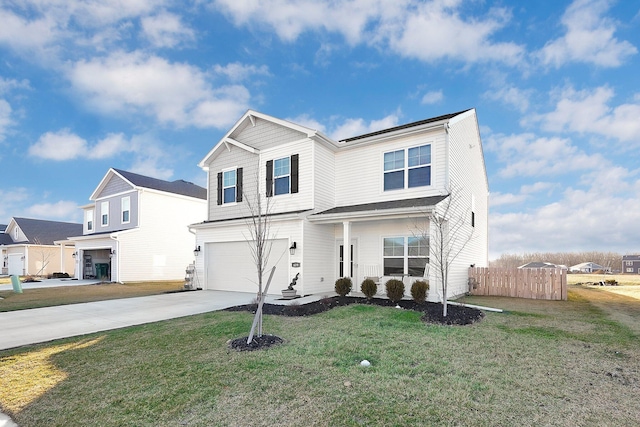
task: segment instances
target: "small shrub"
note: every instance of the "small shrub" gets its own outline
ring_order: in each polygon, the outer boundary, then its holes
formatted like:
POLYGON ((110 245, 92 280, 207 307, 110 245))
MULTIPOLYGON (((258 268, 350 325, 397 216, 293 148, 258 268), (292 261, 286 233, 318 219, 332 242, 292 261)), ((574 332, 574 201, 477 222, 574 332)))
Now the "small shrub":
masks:
POLYGON ((55 272, 51 274, 49 278, 57 279, 64 278, 70 278, 69 274, 67 273, 59 272, 55 272))
POLYGON ((288 305, 284 307, 284 313, 289 316, 296 316, 301 314, 303 310, 303 309, 301 305, 298 301, 293 301, 288 305))
POLYGON ((607 279, 606 281, 605 279, 605 284, 609 286, 617 286, 618 284, 616 280, 614 279, 607 279))
POLYGON ((429 289, 429 282, 420 280, 414 282, 411 287, 411 293, 413 300, 417 303, 422 303, 425 301, 428 289, 429 289))
POLYGON ((344 278, 339 278, 335 283, 335 291, 338 295, 343 297, 347 295, 351 291, 352 287, 352 283, 351 279, 347 277, 342 277, 344 278))
POLYGON ((377 284, 371 279, 365 279, 361 284, 361 292, 368 298, 366 299, 370 299, 376 294, 377 290, 377 284))
POLYGON ((387 297, 393 302, 396 303, 402 299, 404 295, 405 286, 403 282, 397 279, 389 279, 385 284, 387 297))

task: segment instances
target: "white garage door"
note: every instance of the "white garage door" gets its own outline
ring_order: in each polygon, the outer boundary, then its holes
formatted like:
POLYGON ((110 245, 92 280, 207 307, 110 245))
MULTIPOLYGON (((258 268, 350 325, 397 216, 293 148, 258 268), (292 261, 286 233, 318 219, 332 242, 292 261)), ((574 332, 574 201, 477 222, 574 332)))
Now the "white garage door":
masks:
MULTIPOLYGON (((255 263, 250 251, 250 245, 245 241, 239 242, 209 243, 205 246, 207 289, 257 293, 258 289, 255 263)), ((268 270, 263 279, 263 286, 265 286, 272 266, 277 263, 276 269, 268 293, 273 294, 280 294, 281 290, 287 287, 290 281, 288 267, 289 252, 288 247, 288 239, 272 240, 272 249, 269 257, 268 270)))
POLYGON ((8 254, 8 274, 13 275, 20 276, 24 274, 24 262, 22 258, 23 254, 8 254))

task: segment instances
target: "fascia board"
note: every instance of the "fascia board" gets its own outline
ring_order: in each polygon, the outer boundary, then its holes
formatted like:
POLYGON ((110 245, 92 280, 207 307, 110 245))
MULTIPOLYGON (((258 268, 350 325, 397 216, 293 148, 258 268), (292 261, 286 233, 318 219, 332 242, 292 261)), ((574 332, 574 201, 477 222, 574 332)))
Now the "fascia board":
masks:
POLYGON ((374 135, 368 138, 360 139, 350 143, 345 143, 344 145, 340 145, 340 149, 349 149, 367 145, 381 143, 393 139, 427 131, 435 130, 439 128, 443 129, 448 121, 440 121, 442 122, 429 123, 409 129, 402 129, 394 132, 381 134, 382 135, 374 135))
POLYGON ((421 207, 394 209, 378 210, 351 212, 352 213, 341 213, 322 215, 317 216, 311 215, 306 218, 311 222, 321 224, 325 223, 326 224, 347 221, 353 222, 377 220, 382 219, 394 219, 412 217, 417 217, 430 214, 433 209, 433 206, 425 208, 421 207))
POLYGON ((127 179, 112 168, 110 168, 94 191, 91 195, 89 199, 94 201, 97 200, 97 195, 102 191, 108 180, 111 176, 115 175, 122 179, 134 188, 138 188, 127 179))

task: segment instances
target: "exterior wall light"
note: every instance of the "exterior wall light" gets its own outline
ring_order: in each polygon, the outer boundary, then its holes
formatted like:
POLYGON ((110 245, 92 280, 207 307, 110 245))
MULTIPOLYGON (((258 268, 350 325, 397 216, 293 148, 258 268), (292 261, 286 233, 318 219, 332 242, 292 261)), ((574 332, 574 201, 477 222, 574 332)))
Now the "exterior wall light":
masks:
POLYGON ((196 246, 193 252, 194 252, 194 256, 198 256, 201 250, 201 248, 198 244, 198 246, 196 246))
POLYGON ((289 249, 291 255, 295 255, 295 251, 297 247, 296 242, 294 241, 289 249))

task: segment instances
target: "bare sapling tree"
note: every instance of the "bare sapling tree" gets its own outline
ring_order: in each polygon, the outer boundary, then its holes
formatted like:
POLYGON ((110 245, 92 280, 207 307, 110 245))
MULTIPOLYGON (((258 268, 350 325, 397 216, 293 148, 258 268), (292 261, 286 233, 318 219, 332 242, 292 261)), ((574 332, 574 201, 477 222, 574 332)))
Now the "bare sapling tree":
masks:
POLYGON ((451 187, 447 198, 440 202, 427 214, 428 224, 424 227, 417 227, 420 236, 429 242, 430 265, 436 270, 437 278, 440 283, 442 293, 443 317, 447 317, 447 309, 448 283, 450 270, 455 261, 473 237, 473 227, 471 223, 471 207, 469 201, 465 203, 461 190, 455 187, 451 187))
MULTIPOLYGON (((267 272, 267 267, 272 246, 272 242, 270 233, 271 227, 271 210, 272 206, 271 197, 262 197, 259 190, 259 179, 256 175, 256 190, 255 194, 247 194, 243 192, 243 196, 250 214, 249 218, 246 220, 249 236, 245 236, 245 239, 249 245, 251 253, 257 272, 257 279, 258 291, 257 295, 258 311, 256 314, 258 331, 258 336, 262 336, 262 313, 261 311, 266 292, 263 292, 263 281, 264 277, 267 272)), ((252 336, 249 336, 250 343, 252 336)))
POLYGON ((40 261, 39 259, 41 265, 40 269, 36 272, 35 276, 41 276, 49 264, 52 253, 50 249, 43 246, 41 242, 38 238, 34 238, 34 244, 39 246, 39 250, 35 252, 40 256, 40 261))

